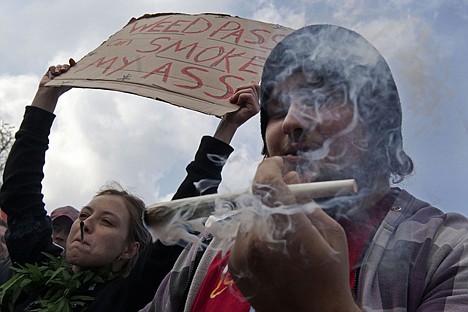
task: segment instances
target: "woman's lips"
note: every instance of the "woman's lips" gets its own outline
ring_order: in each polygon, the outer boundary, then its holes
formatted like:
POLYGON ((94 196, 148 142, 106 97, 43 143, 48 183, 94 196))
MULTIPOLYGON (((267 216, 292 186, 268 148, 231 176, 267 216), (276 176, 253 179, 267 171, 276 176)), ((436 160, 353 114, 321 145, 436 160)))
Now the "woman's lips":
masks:
POLYGON ((76 242, 77 242, 81 244, 88 245, 89 247, 89 243, 85 241, 82 241, 81 238, 78 238, 73 241, 76 242))

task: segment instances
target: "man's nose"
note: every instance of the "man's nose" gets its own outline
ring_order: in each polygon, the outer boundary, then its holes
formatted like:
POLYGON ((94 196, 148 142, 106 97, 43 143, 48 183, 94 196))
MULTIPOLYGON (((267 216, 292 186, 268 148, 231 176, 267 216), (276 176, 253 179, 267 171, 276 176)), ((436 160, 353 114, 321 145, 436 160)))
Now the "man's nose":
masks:
POLYGON ((296 142, 304 133, 308 129, 312 128, 316 122, 312 116, 308 116, 309 112, 306 112, 303 105, 297 103, 293 103, 289 108, 287 113, 283 121, 282 128, 284 133, 289 135, 296 142))
POLYGON ((53 231, 53 232, 52 236, 54 240, 59 242, 62 241, 66 241, 68 236, 68 233, 63 229, 61 229, 57 231, 53 231))

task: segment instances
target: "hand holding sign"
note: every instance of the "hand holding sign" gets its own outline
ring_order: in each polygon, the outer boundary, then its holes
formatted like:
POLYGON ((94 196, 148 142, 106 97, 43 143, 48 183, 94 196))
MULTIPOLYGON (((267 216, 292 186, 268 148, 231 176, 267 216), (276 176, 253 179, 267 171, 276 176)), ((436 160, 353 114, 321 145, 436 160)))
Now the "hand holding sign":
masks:
POLYGON ((71 70, 50 82, 50 86, 68 86, 114 90, 145 96, 197 111, 218 116, 237 109, 236 105, 230 104, 228 100, 239 86, 260 80, 263 64, 271 49, 287 35, 292 29, 272 24, 225 15, 211 14, 188 15, 171 13, 167 14, 146 15, 130 21, 124 28, 113 35, 100 46, 81 59, 71 70))

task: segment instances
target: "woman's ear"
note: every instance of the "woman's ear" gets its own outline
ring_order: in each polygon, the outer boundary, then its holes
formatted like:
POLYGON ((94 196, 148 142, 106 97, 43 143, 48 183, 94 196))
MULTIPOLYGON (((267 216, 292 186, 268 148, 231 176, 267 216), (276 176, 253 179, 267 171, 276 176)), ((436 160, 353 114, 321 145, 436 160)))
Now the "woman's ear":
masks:
POLYGON ((135 256, 138 252, 140 247, 140 243, 138 242, 129 242, 127 246, 121 254, 119 258, 123 260, 127 260, 130 259, 135 256))

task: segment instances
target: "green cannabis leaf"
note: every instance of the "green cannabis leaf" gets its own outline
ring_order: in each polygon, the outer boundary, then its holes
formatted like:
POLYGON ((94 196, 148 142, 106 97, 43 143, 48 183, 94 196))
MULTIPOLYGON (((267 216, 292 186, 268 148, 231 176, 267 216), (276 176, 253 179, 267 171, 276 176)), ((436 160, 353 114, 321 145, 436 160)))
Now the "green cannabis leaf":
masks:
POLYGON ((105 282, 113 278, 112 273, 104 273, 87 270, 74 273, 71 267, 63 258, 57 258, 49 254, 43 253, 48 258, 47 262, 39 264, 29 264, 13 266, 15 273, 11 278, 0 287, 0 305, 9 311, 13 311, 15 304, 19 297, 23 292, 30 295, 32 292, 41 294, 36 299, 29 307, 29 311, 42 312, 55 311, 59 312, 78 311, 84 311, 88 303, 95 298, 83 295, 83 291, 86 291, 90 286, 105 282))

